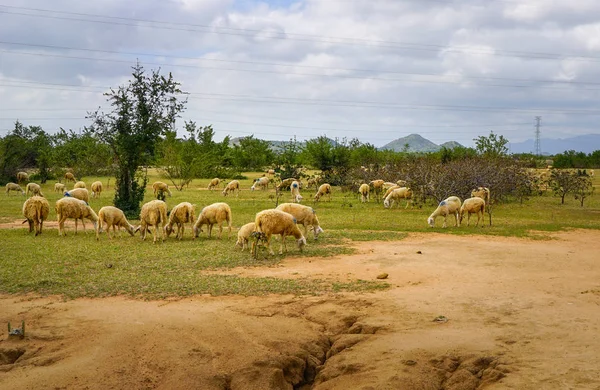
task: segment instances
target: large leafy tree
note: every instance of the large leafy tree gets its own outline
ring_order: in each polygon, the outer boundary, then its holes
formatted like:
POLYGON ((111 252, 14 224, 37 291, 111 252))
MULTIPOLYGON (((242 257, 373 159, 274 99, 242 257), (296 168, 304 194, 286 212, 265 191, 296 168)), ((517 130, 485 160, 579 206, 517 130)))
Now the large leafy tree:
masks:
POLYGON ((481 155, 488 157, 494 158, 503 156, 507 155, 509 151, 507 145, 509 141, 503 136, 491 132, 488 137, 480 136, 474 139, 476 146, 476 151, 481 155))
POLYGON ((133 67, 132 78, 127 84, 111 90, 105 95, 112 108, 111 112, 105 113, 98 110, 89 116, 93 120, 92 131, 111 147, 117 165, 116 176, 115 206, 121 209, 130 217, 138 216, 148 178, 140 168, 154 161, 155 149, 160 139, 173 125, 175 120, 184 109, 186 101, 181 100, 182 92, 170 73, 166 76, 160 74, 160 70, 153 70, 148 74, 139 63, 133 67))
POLYGON ((239 138, 239 144, 234 145, 232 152, 232 159, 235 167, 240 170, 261 170, 265 167, 271 164, 274 159, 275 154, 271 149, 269 142, 255 138, 251 136, 239 138))

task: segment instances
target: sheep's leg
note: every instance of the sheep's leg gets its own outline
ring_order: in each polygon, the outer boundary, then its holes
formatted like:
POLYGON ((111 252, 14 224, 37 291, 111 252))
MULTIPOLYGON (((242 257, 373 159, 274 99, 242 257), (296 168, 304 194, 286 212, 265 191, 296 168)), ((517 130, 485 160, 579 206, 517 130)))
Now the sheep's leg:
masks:
POLYGON ((458 225, 458 213, 456 213, 454 214, 455 218, 455 225, 453 226, 457 227, 458 225))
POLYGON ((152 225, 154 226, 153 235, 153 243, 155 244, 157 239, 157 235, 158 225, 152 225))
POLYGON ((286 250, 287 253, 287 249, 285 244, 286 240, 286 235, 282 233, 281 236, 281 241, 279 254, 282 255, 283 253, 284 247, 286 250))
POLYGON ((274 255, 274 253, 270 245, 271 235, 269 234, 268 236, 267 234, 266 245, 268 249, 270 254, 273 255, 274 255))
POLYGON ((178 230, 179 239, 182 240, 184 235, 185 227, 184 223, 181 223, 181 231, 180 235, 178 230))
POLYGON ((222 222, 220 223, 218 223, 219 231, 218 239, 221 239, 222 237, 222 230, 223 230, 222 226, 222 222))
POLYGON ((78 218, 75 218, 75 234, 77 234, 78 226, 77 227, 78 223, 78 218))
POLYGON ((229 220, 228 223, 228 239, 230 239, 231 238, 232 228, 231 220, 229 220))
POLYGON ((467 226, 470 226, 470 217, 471 213, 469 212, 467 212, 468 220, 467 226))
POLYGON ((444 222, 442 228, 446 228, 447 226, 447 215, 448 217, 447 213, 444 217, 444 222))
POLYGON ((59 221, 59 236, 66 236, 66 234, 64 231, 64 223, 67 218, 63 216, 62 215, 59 221))
POLYGON ((208 237, 211 238, 212 232, 213 224, 210 224, 209 222, 208 226, 207 231, 208 229, 208 237))

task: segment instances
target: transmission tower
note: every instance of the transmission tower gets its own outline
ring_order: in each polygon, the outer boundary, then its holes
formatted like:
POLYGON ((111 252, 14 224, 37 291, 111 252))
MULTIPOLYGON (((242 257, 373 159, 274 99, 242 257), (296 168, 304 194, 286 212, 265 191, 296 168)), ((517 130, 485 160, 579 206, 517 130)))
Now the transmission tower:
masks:
POLYGON ((541 153, 540 135, 541 117, 542 116, 536 116, 535 119, 536 119, 535 132, 535 139, 534 144, 535 154, 540 157, 541 153))

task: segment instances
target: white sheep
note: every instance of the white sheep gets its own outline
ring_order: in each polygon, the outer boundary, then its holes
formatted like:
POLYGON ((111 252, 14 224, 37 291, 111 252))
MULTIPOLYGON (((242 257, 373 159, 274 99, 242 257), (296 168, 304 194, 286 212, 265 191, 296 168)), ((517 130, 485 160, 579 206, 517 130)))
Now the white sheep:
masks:
POLYGON ((115 229, 123 227, 132 237, 138 229, 129 223, 123 211, 113 206, 103 206, 98 213, 98 223, 96 229, 96 239, 99 240, 99 234, 103 229, 103 224, 106 224, 106 232, 109 239, 112 239, 115 235, 115 229), (111 238, 110 231, 111 226, 113 231, 113 235, 111 238))
POLYGON ((485 202, 482 198, 478 197, 473 197, 465 200, 462 205, 460 209, 459 218, 459 224, 462 223, 465 211, 467 215, 468 220, 467 225, 468 227, 470 223, 470 215, 476 212, 477 216, 477 222, 475 226, 478 226, 481 215, 482 227, 484 222, 485 202))
POLYGON ((208 190, 212 190, 216 188, 218 188, 219 184, 221 183, 221 179, 217 178, 213 178, 209 183, 208 187, 207 188, 208 190))
POLYGON ((85 228, 84 217, 92 221, 95 229, 97 225, 98 217, 92 208, 84 201, 70 197, 63 197, 56 202, 55 210, 56 210, 59 227, 59 236, 67 234, 64 231, 64 222, 69 218, 75 218, 75 233, 77 233, 77 227, 78 219, 81 219, 85 233, 85 228))
POLYGON ((177 228, 176 238, 180 240, 183 238, 185 228, 184 224, 190 222, 192 226, 192 228, 195 221, 195 206, 188 202, 182 202, 177 205, 170 211, 168 223, 166 224, 164 228, 167 238, 168 238, 173 231, 176 224, 177 228))
POLYGON ((15 183, 10 182, 8 183, 7 183, 5 187, 6 189, 6 193, 8 196, 10 191, 21 192, 22 196, 26 194, 19 185, 15 183))
POLYGON ((158 192, 161 191, 168 194, 169 196, 173 196, 167 184, 163 182, 157 181, 152 184, 152 185, 154 196, 157 196, 158 192))
POLYGON ((485 187, 479 187, 476 189, 472 190, 471 195, 471 197, 478 197, 482 199, 486 202, 487 205, 489 205, 490 199, 490 192, 489 188, 485 187))
POLYGON ((38 195, 44 197, 43 193, 41 192, 41 188, 38 184, 34 183, 28 183, 26 187, 26 195, 28 196, 31 191, 32 195, 38 195))
POLYGON ((153 200, 144 204, 141 209, 140 216, 140 224, 138 228, 140 231, 141 239, 145 240, 148 231, 150 226, 154 226, 153 237, 153 243, 156 243, 157 238, 157 234, 161 234, 161 240, 164 241, 164 235, 163 230, 164 226, 167 222, 167 207, 165 202, 161 200, 153 200))
POLYGON ((394 185, 394 186, 389 187, 386 191, 383 196, 383 199, 387 198, 387 197, 392 191, 396 189, 400 188, 402 187, 398 185, 394 185))
POLYGON ((92 198, 99 198, 103 189, 103 185, 101 181, 96 181, 91 184, 92 198))
POLYGON ((413 194, 411 189, 406 187, 402 187, 397 189, 392 190, 388 196, 384 200, 384 208, 391 208, 396 201, 399 204, 400 199, 407 199, 406 208, 407 208, 409 204, 413 194))
POLYGON ((281 181, 281 182, 276 188, 277 191, 285 190, 291 187, 291 185, 294 181, 300 182, 298 179, 292 178, 288 178, 281 181))
POLYGON ((66 172, 64 176, 66 182, 71 182, 69 181, 75 182, 76 180, 74 174, 70 172, 66 172))
POLYGON ((22 172, 22 171, 16 174, 17 183, 21 184, 21 183, 29 181, 29 176, 26 172, 22 172))
POLYGON ((56 182, 54 186, 54 192, 57 192, 63 194, 65 192, 66 188, 65 184, 56 182))
POLYGON ((50 207, 48 201, 44 197, 36 196, 32 196, 31 198, 27 199, 24 203, 22 211, 24 216, 27 220, 22 223, 28 222, 29 226, 29 231, 30 233, 35 230, 35 236, 42 233, 43 222, 48 218, 50 207))
POLYGON ((359 192, 361 199, 362 203, 368 202, 369 201, 370 191, 370 186, 367 184, 361 184, 359 188, 359 192))
POLYGON ((454 227, 458 225, 460 208, 461 208, 461 199, 455 196, 451 196, 439 203, 438 207, 429 217, 427 221, 429 225, 433 228, 435 223, 435 219, 439 216, 444 216, 444 221, 443 228, 447 228, 447 219, 448 215, 455 215, 455 223, 454 227))
POLYGON ((369 185, 374 188, 373 189, 375 193, 377 199, 379 202, 379 197, 383 189, 384 180, 378 179, 370 182, 369 185))
POLYGON ((324 231, 320 226, 318 218, 315 211, 312 207, 302 205, 294 203, 284 203, 280 205, 275 209, 286 212, 292 215, 296 219, 296 223, 304 226, 305 234, 307 236, 307 227, 310 226, 312 227, 315 241, 318 239, 318 235, 324 231))
POLYGON ((319 201, 321 197, 327 194, 328 196, 329 201, 331 201, 331 194, 332 192, 331 185, 327 183, 323 183, 319 188, 317 192, 314 197, 314 201, 319 201))
POLYGON ((239 229, 235 246, 241 246, 243 251, 248 248, 248 245, 249 239, 251 235, 255 230, 255 222, 251 222, 244 225, 239 229))
MULTIPOLYGON (((270 241, 272 234, 281 235, 281 245, 279 253, 283 255, 284 249, 287 251, 285 238, 290 235, 294 237, 297 241, 297 244, 301 252, 306 243, 306 239, 302 234, 296 223, 296 219, 290 214, 280 210, 272 209, 268 209, 260 212, 256 214, 255 222, 256 231, 265 235, 266 239, 266 246, 269 250, 270 254, 274 254, 270 246, 270 241)), ((252 248, 252 253, 255 253, 256 247, 256 242, 254 242, 252 248)))
POLYGON ((239 197, 240 187, 239 181, 237 180, 231 180, 226 186, 222 192, 222 196, 226 196, 231 192, 236 192, 236 197, 239 197))
POLYGON ((300 203, 303 198, 300 194, 300 185, 298 181, 293 181, 290 186, 290 190, 293 202, 300 203))
POLYGON ((219 228, 219 233, 218 238, 220 239, 222 235, 222 226, 223 222, 227 222, 229 230, 228 239, 231 235, 232 225, 232 215, 230 206, 227 203, 217 202, 203 208, 199 215, 197 220, 193 226, 194 238, 198 237, 203 225, 208 225, 208 235, 209 239, 211 236, 213 225, 218 224, 219 228))
POLYGON ((269 179, 266 177, 260 177, 255 180, 251 188, 252 192, 253 191, 258 188, 264 190, 268 189, 269 179))
POLYGON ((69 191, 66 191, 64 194, 65 197, 70 197, 82 200, 87 203, 89 203, 89 192, 87 189, 83 188, 76 188, 69 191))
POLYGON ((82 188, 86 189, 87 187, 85 182, 81 181, 77 181, 74 185, 73 189, 82 188))
POLYGON ((389 188, 393 187, 398 186, 397 183, 389 182, 384 182, 382 185, 382 189, 387 191, 389 188))
POLYGON ((275 175, 275 170, 273 169, 269 169, 265 171, 266 174, 271 176, 275 175))

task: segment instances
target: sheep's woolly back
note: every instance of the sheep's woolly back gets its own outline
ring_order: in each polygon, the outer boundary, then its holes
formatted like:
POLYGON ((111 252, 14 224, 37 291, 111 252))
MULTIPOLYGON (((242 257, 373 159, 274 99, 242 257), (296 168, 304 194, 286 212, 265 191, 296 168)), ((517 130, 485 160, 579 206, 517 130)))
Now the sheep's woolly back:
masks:
POLYGON ((159 191, 167 192, 166 193, 170 196, 172 196, 172 194, 167 184, 163 182, 157 181, 152 184, 153 192, 155 196, 159 191))
POLYGON ((91 184, 91 189, 93 196, 99 196, 103 189, 103 186, 101 181, 96 181, 91 184))
POLYGON ((222 193, 224 196, 228 195, 229 192, 237 190, 239 193, 239 181, 237 180, 232 180, 227 184, 222 193))
MULTIPOLYGON (((438 207, 434 211, 428 218, 428 224, 432 227, 434 227, 436 217, 441 216, 446 217, 453 214, 457 217, 461 207, 461 202, 460 198, 455 196, 451 196, 439 203, 438 207)), ((446 227, 446 221, 445 219, 443 227, 446 227)))
POLYGON ((103 226, 106 225, 106 232, 110 239, 109 229, 113 226, 113 234, 114 232, 114 227, 121 227, 125 228, 128 233, 133 236, 135 232, 135 228, 130 224, 125 215, 123 211, 116 207, 112 206, 104 206, 99 210, 98 215, 98 222, 96 230, 96 236, 98 240, 99 233, 103 226))
POLYGON ((94 222, 98 222, 98 216, 94 211, 85 201, 81 200, 71 197, 63 197, 57 201, 55 208, 59 221, 62 217, 67 218, 72 218, 81 219, 85 218, 89 219, 94 222))
POLYGON ((165 202, 160 200, 152 200, 152 201, 145 203, 142 207, 140 214, 140 224, 144 227, 148 225, 155 226, 159 224, 163 224, 167 223, 167 207, 165 202))
POLYGON ((317 201, 323 196, 327 194, 331 195, 331 185, 327 183, 323 183, 319 188, 314 198, 315 200, 316 201, 317 201))
POLYGON ((26 195, 28 196, 30 192, 34 195, 44 196, 42 192, 41 193, 41 188, 38 184, 34 183, 28 183, 26 187, 26 195))
POLYGON ((246 249, 249 239, 250 235, 255 231, 255 222, 251 222, 244 225, 240 228, 238 232, 236 246, 241 246, 242 250, 246 249))
POLYGON ((258 187, 262 188, 264 190, 268 188, 269 180, 267 177, 261 177, 257 179, 256 179, 253 184, 251 188, 253 190, 257 188, 258 187))
POLYGON ((384 203, 385 207, 390 207, 392 201, 398 202, 401 199, 408 199, 412 198, 412 191, 410 188, 404 187, 400 187, 402 188, 395 189, 390 192, 388 196, 384 199, 384 203))
POLYGON ((6 192, 8 195, 9 191, 17 191, 23 193, 25 193, 24 192, 20 186, 20 185, 10 182, 6 184, 6 192))
POLYGON ((485 204, 489 204, 490 200, 490 192, 489 188, 485 187, 478 187, 478 188, 472 191, 471 193, 471 197, 478 197, 482 199, 487 203, 485 204))
POLYGON ((370 188, 368 184, 361 184, 359 188, 359 193, 364 196, 365 196, 370 193, 370 188))
POLYGON ((373 186, 374 189, 378 190, 382 188, 384 183, 385 183, 384 180, 378 179, 370 182, 369 185, 373 186))
POLYGON ((317 216, 315 210, 311 207, 295 203, 283 203, 275 209, 291 214, 295 218, 298 225, 303 225, 306 231, 307 226, 312 226, 314 236, 316 240, 319 234, 323 232, 323 230, 320 226, 320 224, 317 216))
POLYGON ((72 172, 69 172, 65 173, 64 177, 66 181, 71 181, 75 182, 75 177, 72 172))
POLYGON ((169 215, 169 222, 168 220, 169 225, 181 224, 195 221, 195 207, 191 203, 187 202, 182 202, 175 206, 171 211, 169 215))
POLYGON ((387 198, 387 197, 393 190, 401 188, 403 188, 398 185, 394 185, 394 186, 389 187, 386 191, 383 196, 384 199, 387 198))
POLYGON ((256 231, 265 233, 268 236, 275 234, 280 234, 291 235, 298 239, 303 238, 303 235, 297 225, 296 220, 293 215, 283 211, 275 209, 267 209, 256 214, 255 222, 256 226, 256 231))
POLYGON ((472 213, 484 212, 485 210, 485 202, 482 198, 478 197, 473 197, 465 200, 462 205, 460 209, 462 215, 465 211, 471 214, 472 213))
POLYGON ((18 182, 27 181, 29 181, 29 175, 25 172, 18 172, 16 176, 18 182))
POLYGON ((89 202, 89 192, 87 189, 83 188, 75 188, 67 192, 63 195, 66 197, 69 197, 81 200, 87 203, 89 202))
POLYGON ((221 180, 218 178, 213 178, 210 182, 207 188, 208 189, 210 190, 216 187, 220 184, 221 180))
POLYGON ((43 222, 47 219, 49 214, 50 208, 48 201, 44 197, 38 196, 32 196, 31 198, 27 199, 24 203, 22 211, 24 216, 29 224, 29 232, 32 232, 35 228, 36 236, 41 233, 43 222))
POLYGON ((54 188, 54 190, 55 192, 64 193, 65 189, 65 184, 61 183, 55 183, 54 188))
MULTIPOLYGON (((231 222, 231 210, 230 206, 226 203, 222 202, 218 202, 207 206, 203 208, 198 218, 199 224, 212 224, 219 223, 224 221, 231 222)), ((196 224, 198 225, 198 221, 196 224)))
POLYGON ((84 183, 86 182, 81 181, 77 181, 74 185, 74 189, 81 188, 87 188, 86 184, 84 183))

